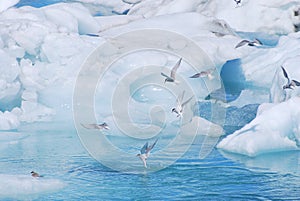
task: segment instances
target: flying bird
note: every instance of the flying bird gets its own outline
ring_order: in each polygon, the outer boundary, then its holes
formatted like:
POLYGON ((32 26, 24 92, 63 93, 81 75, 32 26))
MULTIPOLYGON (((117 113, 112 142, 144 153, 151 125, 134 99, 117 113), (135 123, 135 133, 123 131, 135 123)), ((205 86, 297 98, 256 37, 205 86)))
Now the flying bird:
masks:
POLYGON ((147 168, 147 160, 150 154, 150 152, 154 147, 156 144, 158 140, 157 138, 153 144, 149 146, 147 141, 142 148, 141 147, 140 153, 135 156, 137 156, 141 159, 145 168, 147 168))
POLYGON ((241 0, 233 0, 236 2, 237 6, 241 6, 241 0))
POLYGON ((170 82, 179 83, 177 82, 179 81, 175 80, 176 72, 180 65, 182 60, 182 58, 180 58, 173 68, 172 68, 170 76, 167 75, 162 72, 161 73, 162 76, 166 77, 164 82, 167 83, 165 82, 170 82))
POLYGON ((211 69, 205 71, 201 71, 200 73, 197 73, 190 77, 191 78, 208 77, 209 80, 211 80, 215 77, 211 74, 215 71, 215 68, 211 69))
POLYGON ((290 79, 286 71, 283 66, 281 66, 284 76, 287 80, 287 84, 283 86, 283 89, 293 89, 292 87, 300 86, 300 82, 295 80, 290 80, 290 79))
POLYGON ((81 123, 82 126, 87 129, 96 129, 100 130, 104 129, 108 130, 110 129, 107 123, 105 122, 101 124, 83 124, 81 123))
POLYGON ((44 176, 42 176, 37 173, 33 171, 31 171, 31 176, 37 178, 42 177, 44 176))
POLYGON ((173 108, 172 107, 172 112, 176 113, 177 115, 177 117, 182 117, 183 113, 184 106, 193 98, 193 96, 188 99, 184 102, 183 101, 184 96, 185 92, 184 90, 181 95, 182 96, 178 96, 177 101, 177 106, 173 108))
POLYGON ((244 40, 243 40, 236 45, 235 48, 238 48, 245 45, 252 46, 261 46, 263 45, 261 41, 257 39, 252 40, 254 41, 244 40))

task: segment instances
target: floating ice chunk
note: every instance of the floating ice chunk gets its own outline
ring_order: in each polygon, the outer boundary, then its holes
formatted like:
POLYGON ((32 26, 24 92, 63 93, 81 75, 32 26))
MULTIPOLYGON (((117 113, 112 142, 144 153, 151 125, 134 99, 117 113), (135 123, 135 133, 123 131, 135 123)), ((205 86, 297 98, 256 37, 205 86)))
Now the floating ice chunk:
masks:
MULTIPOLYGON (((78 28, 78 33, 83 34, 90 33, 94 33, 98 32, 99 28, 99 24, 97 22, 93 17, 88 9, 81 4, 79 3, 72 3, 70 4, 60 3, 58 4, 52 5, 47 7, 46 9, 53 8, 58 8, 70 14, 77 20, 78 28)), ((68 23, 67 19, 70 19, 70 16, 66 16, 68 17, 65 21, 64 19, 64 24, 68 23)), ((55 21, 59 20, 57 18, 53 16, 53 12, 52 17, 55 21)), ((56 16, 60 18, 62 17, 60 16, 56 16)))
POLYGON ((1 1, 0 2, 0 12, 2 12, 13 6, 17 4, 20 0, 3 0, 1 1))
POLYGON ((76 35, 55 34, 51 34, 45 38, 44 42, 41 48, 41 53, 44 57, 42 59, 51 63, 55 63, 58 65, 65 65, 69 63, 75 59, 74 57, 77 56, 82 56, 78 58, 84 60, 84 58, 85 54, 81 53, 84 52, 84 48, 88 45, 84 45, 84 41, 80 39, 80 37, 76 35))
POLYGON ((9 99, 16 96, 20 90, 20 88, 21 84, 17 81, 16 82, 8 83, 3 80, 0 80, 0 99, 2 102, 2 104, 6 103, 5 99, 9 99))
POLYGON ((140 3, 133 6, 128 13, 128 14, 133 15, 131 14, 137 15, 135 14, 146 16, 144 17, 149 17, 153 16, 171 14, 178 13, 191 12, 195 12, 202 3, 201 1, 193 1, 177 0, 157 1, 145 0, 140 2, 140 3))
POLYGON ((1 49, 0 50, 0 79, 2 79, 8 82, 12 82, 15 81, 15 80, 19 74, 20 71, 19 68, 17 61, 12 57, 1 49))
POLYGON ((215 16, 216 18, 225 20, 227 22, 236 30, 241 30, 249 32, 264 32, 282 34, 286 34, 294 31, 294 27, 291 15, 293 11, 295 5, 300 5, 299 2, 294 1, 292 4, 290 0, 277 1, 269 0, 263 2, 255 1, 246 1, 242 2, 242 6, 236 7, 235 2, 229 2, 226 0, 222 0, 218 1, 211 1, 205 5, 200 10, 206 14, 215 16), (245 17, 245 13, 248 13, 247 17, 245 17))
POLYGON ((22 59, 20 63, 21 69, 20 79, 24 89, 43 89, 45 86, 45 80, 40 77, 39 73, 39 69, 34 66, 29 59, 22 59))
POLYGON ((272 152, 284 151, 289 150, 298 150, 300 146, 300 106, 299 108, 300 101, 300 97, 295 97, 285 102, 281 103, 265 111, 259 115, 251 122, 245 126, 241 129, 228 136, 219 143, 217 147, 226 151, 242 154, 250 156, 254 156, 265 153, 272 152))
POLYGON ((44 12, 47 19, 56 25, 61 27, 65 27, 68 32, 74 32, 78 33, 78 23, 76 18, 71 14, 60 8, 62 7, 56 7, 58 6, 52 7, 53 6, 45 8, 44 7, 44 12))
POLYGON ((114 15, 112 16, 103 16, 95 17, 95 18, 100 26, 99 31, 99 32, 104 31, 111 28, 122 25, 124 25, 136 20, 142 19, 143 17, 139 15, 114 15))
POLYGON ((52 120, 54 115, 55 115, 55 111, 52 109, 41 104, 37 102, 29 101, 22 101, 22 102, 21 106, 22 114, 20 117, 20 121, 27 122, 49 121, 51 121, 52 120))
POLYGON ((66 185, 65 183, 57 179, 39 178, 34 178, 30 176, 24 175, 16 175, 0 174, 0 198, 21 199, 21 200, 34 199, 38 198, 40 194, 54 192, 59 190, 65 187, 66 185))
POLYGON ((22 100, 26 101, 37 102, 38 95, 37 95, 36 91, 30 90, 24 90, 22 94, 22 100))
POLYGON ((89 9, 92 14, 96 15, 98 14, 106 16, 107 15, 111 15, 114 13, 122 14, 129 10, 132 6, 132 3, 139 3, 137 2, 133 2, 138 0, 115 0, 111 1, 103 0, 79 0, 79 2, 81 2, 89 9))
POLYGON ((18 116, 19 115, 17 115, 13 113, 8 111, 6 111, 4 113, 0 111, 0 130, 10 130, 18 128, 19 124, 20 126, 20 122, 18 116))
POLYGON ((28 23, 23 23, 23 25, 19 29, 12 31, 11 36, 16 42, 20 47, 24 48, 24 50, 28 53, 32 55, 38 55, 39 48, 42 43, 44 39, 44 38, 48 33, 49 28, 47 28, 47 26, 40 23, 34 22, 30 22, 28 23))

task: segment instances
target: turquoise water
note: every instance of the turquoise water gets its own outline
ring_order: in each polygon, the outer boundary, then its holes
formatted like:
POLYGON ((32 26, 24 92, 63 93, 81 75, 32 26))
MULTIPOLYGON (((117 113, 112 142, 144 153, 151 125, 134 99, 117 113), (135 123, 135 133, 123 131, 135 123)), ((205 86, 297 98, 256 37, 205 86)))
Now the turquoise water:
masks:
MULTIPOLYGON (((299 199, 300 185, 300 171, 292 168, 297 168, 299 152, 285 152, 269 155, 253 159, 236 155, 224 155, 215 149, 208 157, 202 160, 197 158, 203 138, 198 136, 188 152, 173 165, 158 172, 146 174, 128 174, 115 171, 105 167, 90 157, 81 144, 75 130, 67 128, 57 129, 61 125, 51 124, 37 124, 28 126, 23 126, 20 131, 23 137, 15 144, 11 144, 1 150, 0 172, 8 174, 28 174, 32 170, 36 170, 45 176, 41 179, 58 179, 67 184, 64 188, 56 192, 35 194, 20 197, 21 199, 48 200, 281 200, 286 199, 295 200, 299 199), (44 127, 53 131, 43 130, 44 127)), ((0 200, 11 200, 1 196, 0 200)), ((120 139, 126 143, 126 138, 120 139)))

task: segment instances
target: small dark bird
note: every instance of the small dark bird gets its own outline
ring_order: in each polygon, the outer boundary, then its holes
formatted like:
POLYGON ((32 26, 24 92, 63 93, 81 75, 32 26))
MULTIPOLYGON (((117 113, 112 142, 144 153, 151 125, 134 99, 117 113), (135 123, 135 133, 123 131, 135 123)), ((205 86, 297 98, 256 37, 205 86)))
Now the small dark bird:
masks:
POLYGON ((42 177, 44 176, 42 176, 37 173, 33 171, 31 171, 31 176, 37 178, 42 177))
POLYGON ((300 86, 300 82, 295 80, 290 80, 290 79, 286 71, 283 66, 281 66, 284 76, 287 80, 288 81, 286 85, 283 86, 283 89, 293 89, 293 87, 300 86))
POLYGON ((257 39, 252 40, 254 41, 243 40, 236 45, 235 48, 238 48, 242 46, 247 44, 249 46, 261 46, 263 45, 261 41, 257 39))
POLYGON ((241 6, 241 0, 233 0, 236 2, 237 6, 241 6))
POLYGON ((164 82, 167 83, 165 82, 170 82, 179 83, 177 82, 179 81, 175 80, 176 72, 180 65, 182 60, 182 58, 180 58, 173 68, 172 68, 170 76, 167 75, 161 72, 161 75, 167 78, 165 80, 164 82))
POLYGON ((108 130, 110 129, 107 123, 105 122, 101 124, 83 124, 81 123, 82 126, 87 129, 100 129, 98 130, 104 129, 108 130))
POLYGON ((86 35, 88 36, 95 37, 101 37, 97 34, 87 33, 86 35))
POLYGON ((300 8, 297 9, 299 10, 294 10, 294 16, 299 16, 300 12, 300 8))
POLYGON ((135 156, 137 156, 141 159, 145 168, 147 168, 147 161, 146 161, 148 158, 150 154, 150 152, 154 147, 156 144, 158 140, 157 138, 153 144, 149 146, 147 141, 144 146, 141 148, 140 153, 135 156))

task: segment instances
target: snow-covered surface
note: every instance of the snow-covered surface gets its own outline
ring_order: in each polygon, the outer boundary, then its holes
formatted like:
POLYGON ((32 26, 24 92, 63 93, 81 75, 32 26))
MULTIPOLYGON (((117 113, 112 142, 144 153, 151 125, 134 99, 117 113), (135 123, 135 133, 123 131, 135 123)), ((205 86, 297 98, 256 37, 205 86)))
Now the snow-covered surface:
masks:
POLYGON ((2 0, 0 3, 0 12, 2 12, 13 6, 17 4, 20 0, 2 0))
MULTIPOLYGON (((71 117, 72 92, 75 80, 81 66, 89 54, 105 41, 113 42, 113 37, 129 31, 152 28, 170 31, 180 34, 194 41, 205 52, 219 72, 224 64, 229 60, 240 59, 246 82, 252 86, 242 91, 240 97, 231 104, 235 106, 242 107, 249 104, 267 102, 266 97, 270 94, 270 101, 276 103, 270 110, 263 112, 261 108, 255 120, 241 130, 225 138, 217 147, 230 151, 253 156, 265 152, 298 148, 290 136, 297 136, 298 129, 297 124, 297 110, 292 110, 294 102, 299 102, 297 98, 289 99, 299 95, 299 89, 291 90, 283 90, 282 86, 285 82, 280 66, 284 66, 287 70, 292 79, 300 80, 300 72, 298 67, 300 51, 300 32, 294 33, 295 29, 294 25, 300 24, 300 17, 294 15, 294 11, 300 8, 300 1, 288 0, 243 1, 242 5, 237 7, 234 1, 230 2, 223 0, 214 1, 198 0, 189 1, 179 0, 159 0, 154 2, 150 0, 118 0, 112 1, 82 0, 70 3, 61 3, 39 8, 35 8, 27 6, 19 8, 10 7, 19 1, 1 1, 0 6, 0 111, 0 130, 8 130, 17 129, 23 122, 30 122, 60 120, 71 117), (235 49, 235 45, 243 39, 237 31, 244 32, 256 32, 267 34, 276 34, 279 39, 278 44, 272 40, 272 45, 268 45, 268 40, 261 48, 245 46, 235 49), (250 130, 246 132, 256 121, 262 130, 250 130), (271 129, 272 122, 276 122, 276 132, 271 129), (128 15, 112 15, 116 13, 126 13, 128 10, 128 15), (268 132, 263 138, 262 131, 268 132), (103 16, 98 16, 97 12, 102 12, 103 16), (100 35, 95 37, 88 34, 100 35), (286 113, 285 108, 290 108, 286 113)), ((120 59, 119 66, 125 66, 124 70, 129 70, 137 65, 154 64, 172 66, 175 57, 162 55, 155 57, 130 57, 120 59)), ((123 71, 111 71, 111 79, 105 87, 117 82, 117 78, 123 71)), ((188 76, 194 74, 194 71, 183 68, 178 72, 188 76)), ((196 98, 203 98, 210 92, 206 91, 196 98)), ((215 127, 216 133, 223 133, 220 127, 215 127)), ((141 36, 141 41, 146 40, 148 36, 141 36)), ((219 85, 212 85, 212 89, 218 89, 219 85)), ((202 124, 209 125, 200 118, 202 124)), ((159 118, 156 125, 161 125, 159 118)), ((189 81, 194 85, 197 81, 189 81)), ((112 118, 108 116, 103 118, 112 118)))

